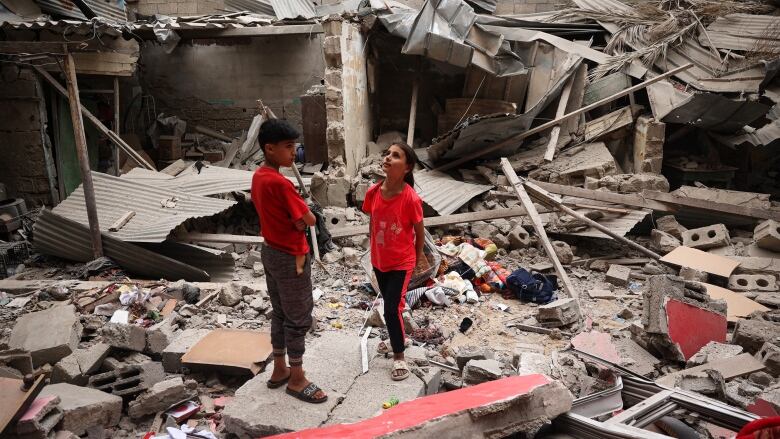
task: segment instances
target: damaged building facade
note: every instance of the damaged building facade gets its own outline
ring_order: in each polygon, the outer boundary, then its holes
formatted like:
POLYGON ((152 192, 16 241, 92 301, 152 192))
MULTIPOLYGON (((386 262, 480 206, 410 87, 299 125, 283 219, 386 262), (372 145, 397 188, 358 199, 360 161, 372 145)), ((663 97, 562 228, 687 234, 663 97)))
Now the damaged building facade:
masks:
POLYGON ((780 182, 780 8, 776 2, 569 0, 78 0, 0 1, 0 351, 0 426, 2 438, 70 438, 431 437, 459 431, 461 437, 586 438, 734 437, 774 429, 780 417, 780 182), (294 167, 280 170, 310 202, 318 221, 311 234, 314 323, 307 338, 306 375, 332 396, 315 407, 270 389, 270 301, 262 255, 264 241, 250 193, 253 173, 265 160, 257 138, 263 121, 284 118, 301 132, 294 167), (371 268, 368 217, 361 208, 368 189, 383 178, 382 154, 395 142, 408 142, 419 157, 414 188, 423 202, 428 270, 412 276, 403 313, 410 378, 392 381, 393 358, 378 351, 387 336, 381 295, 371 268))

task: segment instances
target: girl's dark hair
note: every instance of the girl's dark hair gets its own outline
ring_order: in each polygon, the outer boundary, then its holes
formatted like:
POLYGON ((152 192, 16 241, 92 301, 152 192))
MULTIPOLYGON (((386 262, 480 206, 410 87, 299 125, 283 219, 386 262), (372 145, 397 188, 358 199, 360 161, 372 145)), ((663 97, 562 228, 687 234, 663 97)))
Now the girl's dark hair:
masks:
POLYGON ((395 142, 390 146, 397 146, 403 150, 406 158, 406 163, 411 166, 411 171, 405 174, 404 181, 414 189, 414 178, 413 174, 415 167, 418 162, 418 159, 414 150, 411 146, 404 142, 395 142))

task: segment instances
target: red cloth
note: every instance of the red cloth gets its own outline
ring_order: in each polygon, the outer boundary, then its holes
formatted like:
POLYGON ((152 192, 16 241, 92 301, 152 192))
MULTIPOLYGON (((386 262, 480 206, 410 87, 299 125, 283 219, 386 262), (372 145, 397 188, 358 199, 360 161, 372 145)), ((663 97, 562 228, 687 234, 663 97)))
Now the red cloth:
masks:
POLYGON ((294 223, 305 215, 309 210, 308 206, 298 193, 293 183, 283 176, 276 170, 265 165, 256 170, 253 176, 251 188, 251 195, 253 203, 260 219, 261 235, 265 240, 265 244, 276 249, 292 255, 303 255, 309 253, 309 246, 306 239, 305 232, 297 230, 294 223))
POLYGON ((736 439, 776 439, 780 438, 780 417, 771 417, 769 418, 764 418, 753 421, 744 426, 739 432, 736 439))
POLYGON ((371 257, 372 265, 383 272, 398 270, 411 270, 415 267, 416 261, 415 238, 414 225, 423 220, 422 207, 422 201, 412 187, 405 183, 403 192, 388 200, 381 195, 381 182, 371 187, 367 192, 363 205, 363 211, 371 216, 371 257))

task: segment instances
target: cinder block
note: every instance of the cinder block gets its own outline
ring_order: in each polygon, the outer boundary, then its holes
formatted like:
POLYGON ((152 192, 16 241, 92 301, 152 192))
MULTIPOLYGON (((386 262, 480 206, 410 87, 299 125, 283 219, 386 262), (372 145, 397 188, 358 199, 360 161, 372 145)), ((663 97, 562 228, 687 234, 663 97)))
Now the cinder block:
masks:
POLYGON ((770 292, 778 290, 776 277, 769 275, 759 275, 735 274, 728 279, 728 288, 735 291, 766 291, 770 292))
POLYGON ((16 431, 19 435, 45 437, 53 430, 56 425, 63 417, 63 411, 59 408, 60 400, 60 396, 42 396, 35 399, 32 404, 24 413, 16 425, 16 431))
POLYGON ((89 386, 97 389, 117 396, 126 397, 136 395, 148 389, 165 378, 165 373, 161 363, 155 362, 149 362, 139 365, 130 365, 117 370, 104 373, 92 376, 89 380, 89 386))
POLYGON ((683 245, 694 248, 701 249, 706 249, 726 246, 730 244, 730 238, 729 233, 724 224, 716 224, 714 225, 688 230, 683 233, 683 245))
POLYGON ((616 264, 611 264, 606 274, 606 281, 614 285, 619 286, 627 286, 631 272, 630 268, 622 265, 616 264))
POLYGON ((754 230, 754 238, 758 247, 777 252, 780 252, 780 223, 772 220, 766 220, 758 225, 754 230))

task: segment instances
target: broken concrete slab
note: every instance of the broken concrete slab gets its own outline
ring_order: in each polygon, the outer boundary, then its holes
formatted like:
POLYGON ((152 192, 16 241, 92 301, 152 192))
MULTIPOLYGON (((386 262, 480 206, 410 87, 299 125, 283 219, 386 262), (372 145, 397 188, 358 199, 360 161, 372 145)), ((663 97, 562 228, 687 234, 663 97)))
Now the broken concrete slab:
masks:
POLYGON ((104 342, 112 347, 140 352, 144 351, 146 344, 146 329, 142 327, 133 324, 113 323, 108 323, 101 329, 101 335, 104 342))
POLYGON ((535 375, 511 377, 461 389, 429 396, 400 404, 376 417, 353 424, 342 424, 290 433, 279 437, 289 439, 294 437, 303 439, 329 437, 348 439, 371 437, 417 438, 423 430, 426 437, 450 437, 456 431, 458 437, 506 437, 519 432, 532 435, 543 425, 571 408, 572 397, 570 392, 561 384, 542 375, 535 375))
MULTIPOLYGON (((251 438, 299 430, 318 426, 327 421, 329 414, 349 390, 355 380, 362 372, 360 344, 355 342, 354 336, 333 331, 326 331, 316 338, 307 341, 304 363, 308 379, 318 384, 328 395, 328 401, 320 404, 308 404, 278 391, 269 391, 265 385, 273 370, 268 368, 247 382, 237 390, 234 398, 226 405, 223 415, 226 431, 241 438, 251 438), (335 358, 342 359, 338 367, 332 367, 335 358), (297 416, 288 416, 294 412, 297 416)), ((369 338, 369 352, 375 352, 378 340, 369 338)))
POLYGON ((8 350, 0 351, 0 377, 22 379, 24 375, 31 374, 33 371, 32 359, 29 352, 21 349, 10 349, 8 350))
POLYGON ((56 363, 52 370, 51 379, 51 383, 69 383, 81 386, 86 386, 88 379, 82 372, 75 354, 74 352, 56 363))
POLYGON ((683 233, 688 230, 679 223, 673 215, 666 215, 660 217, 656 219, 656 226, 658 230, 669 234, 678 240, 682 240, 683 233))
POLYGON ((754 238, 758 247, 775 252, 780 252, 780 223, 773 220, 766 220, 758 225, 754 230, 754 238))
POLYGON ((686 367, 690 368, 714 361, 725 359, 739 355, 743 352, 743 348, 737 345, 714 342, 709 342, 687 361, 686 367))
POLYGON ((688 373, 697 373, 703 371, 712 369, 717 371, 723 376, 724 380, 728 380, 737 377, 750 374, 764 369, 764 365, 750 354, 744 353, 737 356, 708 363, 692 368, 682 370, 668 374, 655 381, 659 384, 668 387, 674 385, 677 376, 688 373))
POLYGON ((773 376, 780 376, 780 347, 775 344, 767 342, 762 347, 756 355, 759 360, 765 365, 767 371, 773 376))
POLYGON ((572 298, 563 298, 541 306, 538 309, 537 319, 543 327, 561 327, 579 321, 580 317, 580 313, 579 306, 576 299, 572 298))
POLYGON ((91 427, 98 426, 109 428, 116 426, 119 422, 122 411, 122 397, 108 394, 99 390, 65 383, 47 385, 42 389, 40 396, 58 396, 61 401, 59 405, 63 412, 63 418, 60 425, 61 429, 70 431, 78 435, 84 434, 91 427))
POLYGON ((742 320, 737 322, 732 339, 732 343, 742 346, 747 353, 754 354, 759 352, 765 343, 771 343, 776 345, 780 345, 780 323, 756 319, 742 320))
POLYGON ((128 415, 132 418, 138 418, 156 413, 167 409, 174 404, 180 402, 193 398, 198 395, 197 388, 197 382, 190 380, 185 381, 180 377, 174 377, 154 384, 145 392, 136 397, 128 406, 128 415))
POLYGON ((161 321, 153 325, 146 330, 146 341, 145 352, 152 355, 160 355, 165 349, 176 337, 178 326, 175 322, 179 318, 177 313, 173 312, 161 321))
POLYGON ((34 368, 47 363, 54 364, 72 353, 77 347, 82 334, 82 327, 74 306, 67 305, 65 306, 55 306, 46 310, 22 315, 17 320, 8 342, 9 347, 25 350, 30 352, 34 368))
POLYGON ((461 371, 470 360, 477 360, 494 359, 494 353, 492 350, 485 348, 473 346, 465 346, 458 350, 455 356, 457 366, 461 371))
POLYGON ((182 367, 181 358, 211 331, 207 329, 186 329, 177 333, 175 338, 162 352, 162 362, 164 370, 169 373, 180 373, 182 367))
POLYGON ((621 357, 620 365, 633 372, 646 377, 652 375, 661 361, 634 341, 628 338, 619 338, 612 341, 621 357))
POLYGON ((552 374, 551 358, 548 356, 541 353, 531 352, 522 352, 518 355, 516 355, 515 366, 516 366, 518 375, 543 374, 549 376, 552 374))
POLYGON ((620 364, 621 359, 615 346, 612 342, 612 338, 610 334, 603 333, 598 331, 592 331, 588 332, 583 332, 575 336, 571 341, 573 347, 579 351, 589 354, 616 364, 620 364))
POLYGON ((631 274, 631 270, 629 267, 617 264, 611 264, 606 274, 606 281, 616 286, 624 287, 628 286, 629 279, 631 274))
POLYGON ((650 248, 658 252, 665 254, 670 252, 682 245, 680 241, 669 233, 654 228, 651 232, 651 237, 650 248))
POLYGON ((486 360, 472 360, 468 361, 463 369, 463 383, 470 385, 479 384, 498 379, 502 376, 501 363, 496 360, 488 359, 486 360))

